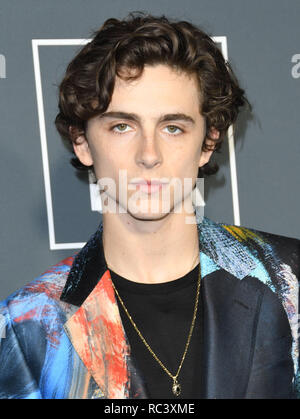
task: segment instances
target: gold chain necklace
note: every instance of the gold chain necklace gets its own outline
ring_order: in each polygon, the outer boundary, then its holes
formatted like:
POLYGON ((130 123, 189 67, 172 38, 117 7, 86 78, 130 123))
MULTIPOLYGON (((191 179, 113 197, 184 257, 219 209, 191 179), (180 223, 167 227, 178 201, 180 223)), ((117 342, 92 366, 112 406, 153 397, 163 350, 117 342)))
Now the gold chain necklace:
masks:
POLYGON ((121 304, 123 308, 134 328, 149 351, 155 359, 163 369, 173 380, 172 391, 175 396, 179 396, 181 392, 181 386, 178 382, 177 379, 183 364, 190 342, 193 331, 197 313, 198 304, 200 287, 201 275, 201 267, 199 263, 199 272, 197 284, 197 291, 196 296, 193 316, 191 325, 188 337, 183 355, 179 366, 176 374, 174 375, 170 373, 170 372, 161 361, 154 352, 143 336, 130 315, 123 302, 112 280, 112 284, 114 289, 121 304))

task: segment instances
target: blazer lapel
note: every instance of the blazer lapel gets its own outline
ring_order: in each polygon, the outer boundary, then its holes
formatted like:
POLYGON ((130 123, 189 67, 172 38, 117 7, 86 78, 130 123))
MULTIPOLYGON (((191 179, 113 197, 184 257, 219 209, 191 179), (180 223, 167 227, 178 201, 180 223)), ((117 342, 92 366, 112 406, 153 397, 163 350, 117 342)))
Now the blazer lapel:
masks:
POLYGON ((251 366, 253 352, 255 344, 255 335, 257 320, 262 294, 253 287, 248 287, 245 281, 241 281, 224 270, 220 269, 205 277, 202 284, 203 322, 203 355, 202 359, 203 383, 203 398, 241 398, 245 397, 251 366))
POLYGON ((127 366, 126 359, 129 355, 130 351, 126 340, 112 286, 109 271, 107 271, 103 276, 92 292, 83 303, 76 313, 71 316, 65 324, 64 328, 79 356, 103 393, 106 398, 128 398, 129 393, 129 372, 127 366))

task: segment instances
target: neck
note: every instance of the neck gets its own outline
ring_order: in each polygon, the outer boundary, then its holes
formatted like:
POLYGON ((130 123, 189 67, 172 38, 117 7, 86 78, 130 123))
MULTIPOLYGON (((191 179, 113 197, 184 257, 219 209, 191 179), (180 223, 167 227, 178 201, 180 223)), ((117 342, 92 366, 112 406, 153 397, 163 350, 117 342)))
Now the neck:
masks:
POLYGON ((199 243, 197 226, 195 222, 195 215, 193 224, 187 224, 185 216, 188 214, 182 213, 171 213, 158 220, 143 220, 132 217, 129 213, 113 214, 107 213, 103 215, 103 244, 105 257, 108 268, 125 278, 134 282, 147 283, 161 283, 174 280, 187 274, 199 263, 199 243))

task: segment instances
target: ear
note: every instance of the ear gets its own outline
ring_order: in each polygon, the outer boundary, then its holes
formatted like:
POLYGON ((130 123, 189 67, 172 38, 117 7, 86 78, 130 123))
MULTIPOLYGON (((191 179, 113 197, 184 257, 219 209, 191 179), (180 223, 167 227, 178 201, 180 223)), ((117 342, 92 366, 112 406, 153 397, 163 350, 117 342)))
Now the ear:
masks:
MULTIPOLYGON (((205 137, 204 142, 209 146, 210 150, 202 150, 199 162, 199 167, 201 167, 206 164, 210 160, 211 156, 214 151, 215 142, 209 138, 205 137)), ((213 127, 210 130, 210 137, 213 139, 218 139, 220 135, 220 132, 213 127)))
MULTIPOLYGON (((82 164, 86 166, 90 166, 93 165, 93 160, 89 145, 85 135, 82 134, 77 137, 76 138, 73 142, 73 148, 76 155, 82 164)), ((70 135, 71 137, 74 133, 71 126, 69 129, 70 135)))

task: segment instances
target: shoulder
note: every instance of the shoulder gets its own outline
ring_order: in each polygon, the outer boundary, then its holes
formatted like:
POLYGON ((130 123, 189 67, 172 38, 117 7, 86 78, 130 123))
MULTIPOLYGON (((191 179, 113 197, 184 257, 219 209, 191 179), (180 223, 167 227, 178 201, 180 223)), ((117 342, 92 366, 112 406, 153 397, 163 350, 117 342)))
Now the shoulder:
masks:
POLYGON ((251 228, 224 223, 218 223, 204 217, 202 222, 199 226, 200 230, 200 243, 202 250, 206 255, 220 266, 238 278, 242 279, 249 274, 258 278, 274 290, 279 286, 281 279, 285 282, 290 280, 295 281, 295 276, 299 278, 300 264, 300 240, 251 228))
POLYGON ((60 301, 60 296, 74 258, 74 255, 52 266, 41 275, 0 302, 0 398, 41 398, 40 383, 44 392, 50 389, 49 383, 53 384, 57 392, 62 375, 55 377, 51 373, 51 369, 57 371, 64 371, 63 366, 68 364, 69 343, 65 335, 63 327, 69 312, 73 309, 69 305, 60 301))
POLYGON ((298 296, 298 285, 300 270, 300 240, 247 227, 220 223, 219 226, 234 240, 237 254, 246 255, 251 259, 252 267, 249 275, 257 278, 263 283, 269 287, 272 291, 276 292, 282 301, 287 305, 292 299, 295 303, 298 296))
POLYGON ((245 260, 248 260, 248 265, 264 267, 269 272, 277 273, 279 269, 287 272, 290 271, 298 276, 300 271, 300 240, 298 239, 272 233, 248 227, 225 223, 216 223, 204 217, 203 223, 204 231, 211 238, 215 248, 223 254, 231 252, 232 256, 242 264, 245 264, 245 260))
POLYGON ((0 315, 10 319, 14 323, 22 323, 30 320, 39 321, 44 321, 47 317, 50 311, 62 311, 65 304, 60 301, 60 296, 66 281, 74 259, 75 255, 73 255, 48 268, 44 273, 11 294, 4 300, 0 302, 0 315))
POLYGON ((289 258, 291 256, 299 260, 300 246, 300 240, 298 239, 276 234, 252 228, 249 228, 244 226, 240 226, 223 223, 218 223, 218 225, 227 231, 240 242, 253 248, 256 247, 261 247, 270 250, 272 247, 276 252, 280 252, 283 256, 283 254, 288 254, 289 258))

